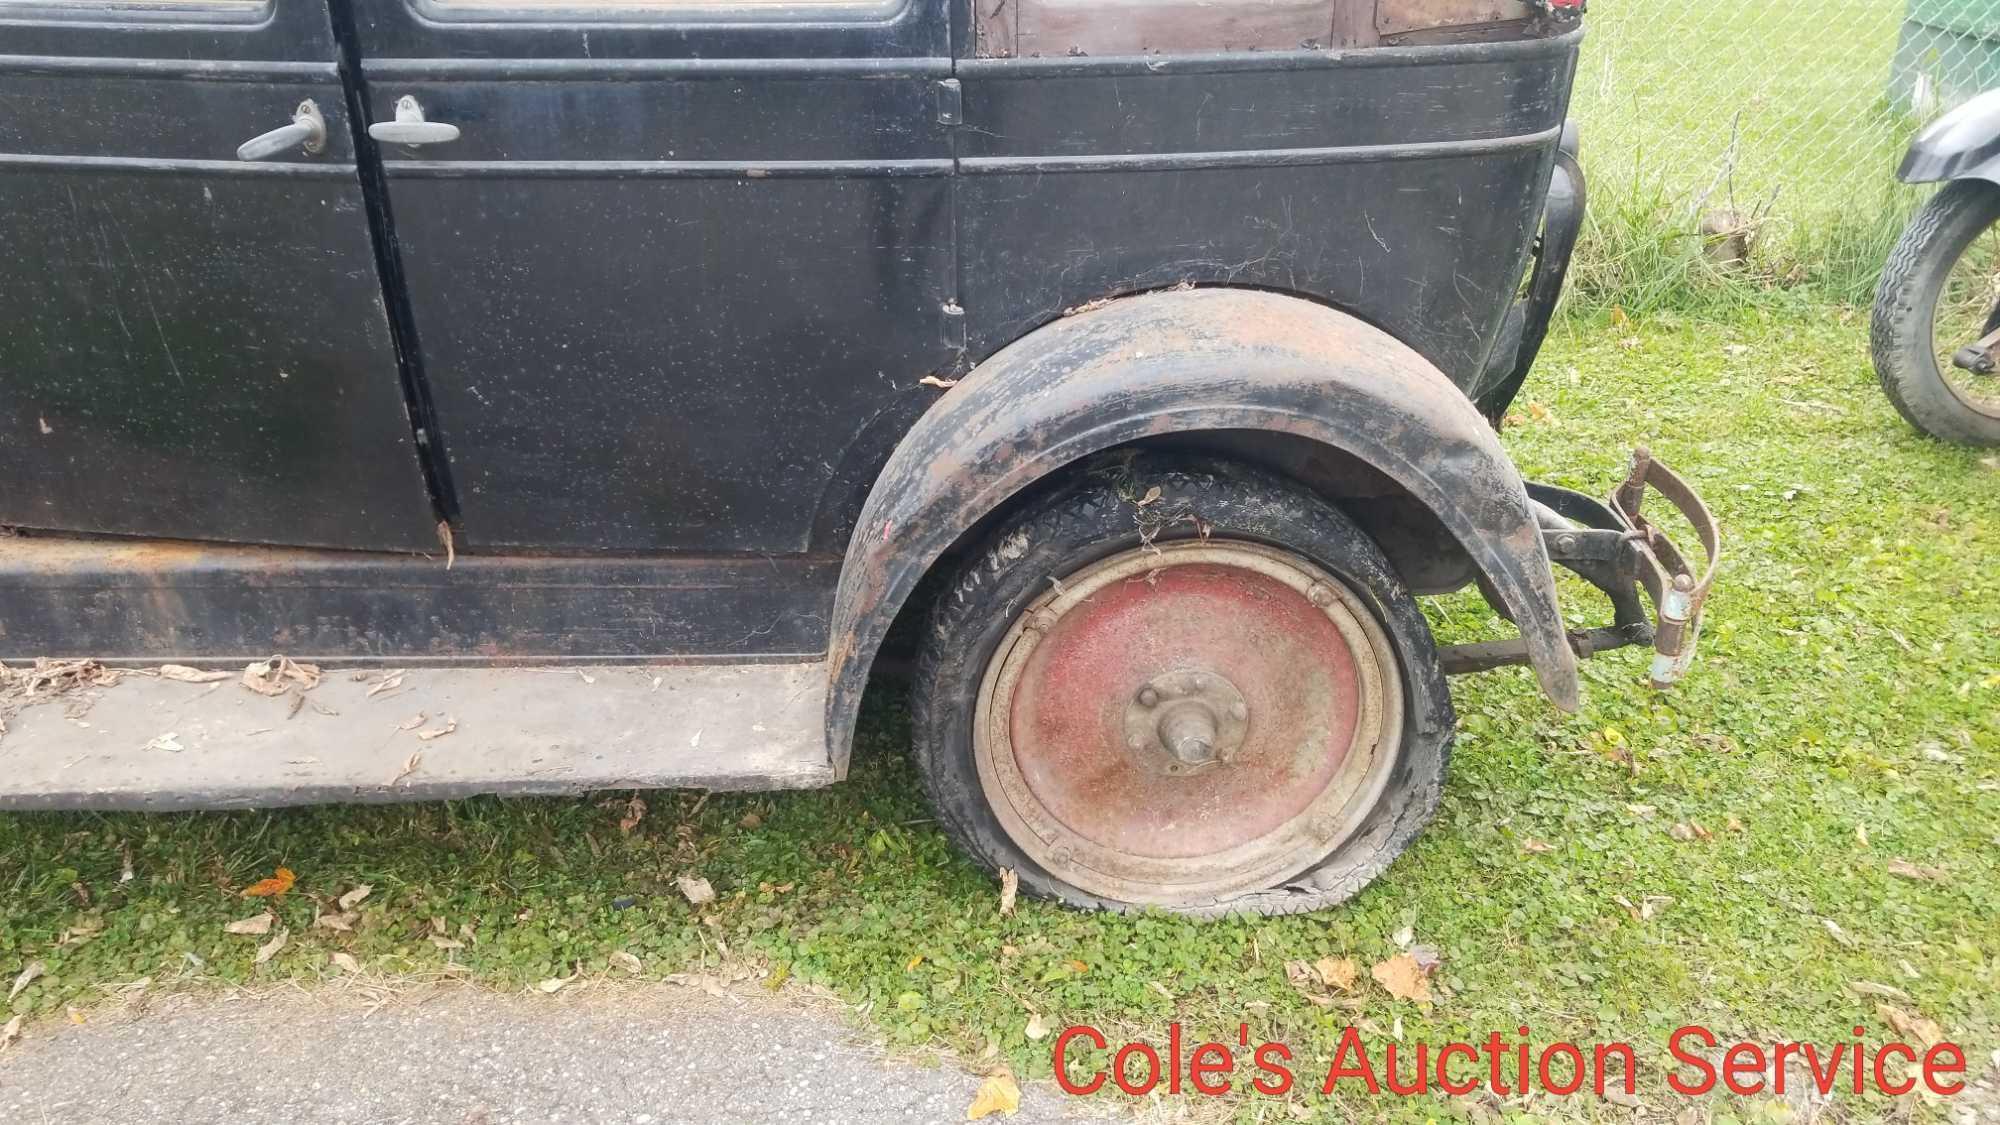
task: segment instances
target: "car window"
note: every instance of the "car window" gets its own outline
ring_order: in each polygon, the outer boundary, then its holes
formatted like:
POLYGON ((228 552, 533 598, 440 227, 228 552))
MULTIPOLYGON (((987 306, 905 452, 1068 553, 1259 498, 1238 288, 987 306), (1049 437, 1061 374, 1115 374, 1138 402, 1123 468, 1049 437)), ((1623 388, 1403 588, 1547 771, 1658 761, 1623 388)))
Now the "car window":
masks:
POLYGON ((679 15, 747 13, 767 15, 796 9, 809 18, 848 15, 876 19, 901 7, 903 0, 418 0, 421 7, 456 14, 479 12, 598 14, 614 18, 640 12, 658 12, 679 15))
POLYGON ((0 0, 0 16, 32 17, 39 15, 75 15, 82 16, 113 11, 125 14, 143 15, 149 13, 178 16, 205 15, 212 17, 237 17, 259 14, 269 8, 271 0, 0 0))

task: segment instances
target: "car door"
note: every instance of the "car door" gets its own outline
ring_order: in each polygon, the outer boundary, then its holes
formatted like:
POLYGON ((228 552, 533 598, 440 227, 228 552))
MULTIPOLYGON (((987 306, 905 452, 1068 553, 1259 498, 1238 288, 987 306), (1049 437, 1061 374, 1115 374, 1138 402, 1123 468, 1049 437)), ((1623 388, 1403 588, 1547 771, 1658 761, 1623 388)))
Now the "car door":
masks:
POLYGON ((837 553, 873 470, 933 391, 916 383, 957 358, 951 223, 950 57, 945 0, 715 0, 362 0, 356 8, 365 82, 418 343, 462 509, 461 549, 837 553))
POLYGON ((74 532, 364 548, 412 548, 436 544, 435 519, 418 460, 384 303, 326 0, 158 0, 129 4, 60 0, 0 0, 0 351, 0 524, 74 532), (239 160, 238 146, 277 129, 279 133, 239 160))

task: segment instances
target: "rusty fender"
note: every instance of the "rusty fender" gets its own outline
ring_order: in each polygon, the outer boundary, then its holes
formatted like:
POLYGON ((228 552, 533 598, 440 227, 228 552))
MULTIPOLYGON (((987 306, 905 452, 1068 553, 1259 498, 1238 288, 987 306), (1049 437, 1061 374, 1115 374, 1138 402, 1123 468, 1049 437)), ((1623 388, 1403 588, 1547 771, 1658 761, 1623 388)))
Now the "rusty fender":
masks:
POLYGON ((1208 430, 1260 430, 1299 435, 1367 460, 1432 509, 1481 569, 1519 627, 1544 692, 1561 708, 1574 710, 1579 694, 1575 656, 1565 639, 1549 557, 1522 479, 1477 409, 1436 367, 1385 333, 1339 311, 1296 298, 1248 290, 1190 289, 1123 298, 1047 325, 992 355, 936 402, 896 448, 870 491, 846 555, 831 624, 827 728, 831 760, 844 774, 856 717, 871 666, 889 625, 929 567, 974 523, 1055 470, 1103 449, 1152 436, 1208 430))

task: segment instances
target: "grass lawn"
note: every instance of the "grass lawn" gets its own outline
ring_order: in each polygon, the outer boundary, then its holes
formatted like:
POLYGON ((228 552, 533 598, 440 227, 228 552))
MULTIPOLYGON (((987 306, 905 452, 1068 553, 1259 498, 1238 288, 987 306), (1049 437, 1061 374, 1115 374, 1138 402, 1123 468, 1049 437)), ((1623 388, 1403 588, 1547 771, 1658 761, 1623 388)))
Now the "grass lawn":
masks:
MULTIPOLYGON (((647 975, 752 968, 829 987, 896 1045, 939 1046, 1045 1078, 1048 1042, 1025 1037, 1030 1015, 1163 1041, 1173 1020, 1198 1038, 1287 1040, 1312 1088, 1345 1025, 1437 1043, 1530 1025, 1536 1039, 1637 1043, 1648 1118, 1670 1120, 1685 1107, 1662 1088, 1667 1035, 1700 1022, 1724 1036, 1842 1042, 1856 1023, 1886 1037, 1884 1004, 1940 1024, 1982 1070, 2000 1041, 2000 471, 1978 454, 1921 440, 1893 416, 1866 367, 1864 317, 1826 308, 1809 318, 1573 323, 1559 330, 1506 438, 1528 474, 1602 494, 1638 439, 1692 476, 1724 520, 1729 550, 1694 679, 1673 695, 1643 686, 1644 654, 1619 652, 1586 666, 1586 708, 1570 717, 1548 708, 1520 670, 1454 682, 1462 730, 1440 819, 1384 879, 1342 910, 1291 919, 1200 924, 1163 916, 1103 917, 1028 902, 1001 918, 993 883, 951 852, 918 796, 896 701, 873 700, 854 780, 823 793, 750 796, 646 795, 646 816, 624 833, 625 801, 544 800, 210 815, 20 815, 0 819, 0 981, 39 960, 47 969, 11 1002, 34 1025, 150 977, 150 988, 331 977, 335 951, 382 976, 455 972, 504 988, 621 969, 633 954, 647 975), (1405 931, 1443 956, 1429 1005, 1393 999, 1366 977, 1405 931), (225 934, 224 924, 257 912, 237 892, 283 864, 299 881, 275 908, 291 940, 264 964, 252 964, 263 938, 225 934), (1355 993, 1321 1007, 1287 981, 1286 962, 1353 957, 1364 969, 1355 993), (373 886, 351 933, 313 927, 314 912, 358 883, 373 886), (720 898, 697 911, 675 887, 688 873, 710 879, 720 898)), ((1189 1106, 1190 1113, 1246 1120, 1496 1118, 1492 1105, 1298 1093, 1189 1106)), ((1629 1118, 1631 1111, 1588 1097, 1501 1108, 1516 1118, 1629 1118)), ((1435 607, 1441 636, 1456 640, 1492 630, 1462 597, 1435 607)), ((1847 1119, 1942 1115, 1941 1106, 1854 1100, 1835 1109, 1847 1119)), ((1708 1104, 1716 1120, 1789 1121, 1782 1108, 1737 1100, 1708 1104)))
POLYGON ((1906 9, 1905 0, 1766 0, 1756 4, 1702 5, 1675 0, 1615 0, 1592 5, 1570 111, 1582 127, 1583 163, 1593 199, 1571 283, 1573 300, 1601 308, 1616 304, 1633 311, 1771 300, 1773 289, 1792 299, 1865 302, 1904 219, 1924 194, 1895 182, 1894 172, 1918 120, 1888 101, 1891 64, 1906 9), (1700 221, 1719 212, 1733 212, 1755 228, 1751 256, 1762 285, 1745 285, 1740 275, 1719 273, 1703 258, 1700 221))

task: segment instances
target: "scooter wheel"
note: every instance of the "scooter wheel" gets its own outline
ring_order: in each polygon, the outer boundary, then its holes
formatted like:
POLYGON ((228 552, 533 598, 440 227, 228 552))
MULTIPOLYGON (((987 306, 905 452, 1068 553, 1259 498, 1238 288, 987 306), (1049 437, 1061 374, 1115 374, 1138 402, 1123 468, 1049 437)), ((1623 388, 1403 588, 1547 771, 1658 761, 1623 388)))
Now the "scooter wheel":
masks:
POLYGON ((2000 446, 2000 377, 1975 355, 1960 354, 2000 324, 2000 185, 1964 180, 1946 186, 1915 215, 1888 260, 1875 301, 1871 325, 1871 349, 1875 369, 1889 399, 1911 425, 1942 440, 1981 446, 2000 446))

